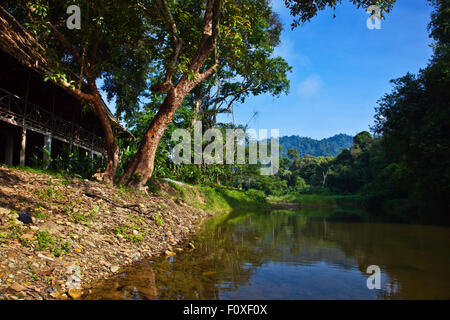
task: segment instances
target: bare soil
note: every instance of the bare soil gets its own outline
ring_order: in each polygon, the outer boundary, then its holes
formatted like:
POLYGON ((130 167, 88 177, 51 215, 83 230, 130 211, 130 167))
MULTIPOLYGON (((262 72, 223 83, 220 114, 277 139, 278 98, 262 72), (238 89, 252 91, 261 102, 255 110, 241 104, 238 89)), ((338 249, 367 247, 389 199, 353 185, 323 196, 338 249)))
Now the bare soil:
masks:
POLYGON ((169 256, 195 246, 187 241, 190 235, 199 229, 202 221, 213 214, 190 206, 165 181, 158 181, 158 194, 134 191, 107 185, 97 182, 72 178, 57 177, 45 174, 24 171, 0 166, 0 299, 60 299, 77 298, 87 291, 92 282, 107 278, 118 272, 122 268, 152 256, 164 254, 169 256), (33 223, 25 224, 18 220, 19 212, 25 212, 32 217, 33 223))

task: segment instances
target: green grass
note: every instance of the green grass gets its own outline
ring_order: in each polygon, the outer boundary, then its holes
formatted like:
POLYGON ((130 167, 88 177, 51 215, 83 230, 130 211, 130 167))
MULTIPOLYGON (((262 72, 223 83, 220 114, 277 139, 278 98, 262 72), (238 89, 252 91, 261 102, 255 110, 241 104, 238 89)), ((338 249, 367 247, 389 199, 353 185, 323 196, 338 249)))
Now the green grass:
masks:
POLYGON ((68 241, 63 241, 63 239, 59 237, 52 237, 48 231, 39 231, 36 236, 36 251, 43 251, 47 250, 51 252, 55 257, 59 257, 66 253, 70 253, 70 245, 68 241))
POLYGON ((36 200, 42 203, 47 203, 55 201, 56 202, 63 202, 65 198, 65 195, 63 191, 55 189, 53 186, 50 186, 45 189, 39 189, 35 190, 35 194, 36 200))
POLYGON ((235 209, 254 208, 268 205, 265 199, 265 196, 263 192, 259 192, 255 190, 250 190, 246 191, 217 186, 216 187, 196 186, 198 190, 205 199, 205 203, 194 203, 194 205, 206 210, 218 211, 235 209))
POLYGON ((141 242, 144 238, 148 231, 148 227, 144 219, 140 216, 132 214, 128 216, 128 222, 116 226, 111 229, 112 233, 118 238, 124 238, 130 241, 135 244, 141 242), (132 231, 137 231, 137 234, 136 234, 132 231))
POLYGON ((329 196, 312 194, 289 194, 284 196, 276 197, 270 197, 270 202, 276 204, 285 202, 298 204, 305 207, 335 207, 337 204, 336 199, 329 196))
POLYGON ((233 209, 240 209, 270 206, 265 199, 264 192, 250 189, 246 191, 217 185, 218 186, 203 186, 199 185, 193 186, 187 184, 181 185, 168 181, 163 181, 170 186, 170 190, 168 190, 168 194, 174 198, 177 203, 183 201, 194 207, 209 211, 217 212, 220 211, 229 211, 233 209))
POLYGON ((277 197, 273 196, 269 197, 269 202, 275 204, 286 203, 293 203, 298 204, 303 207, 328 207, 333 208, 337 207, 344 208, 355 208, 360 207, 364 199, 361 195, 332 195, 310 194, 299 194, 289 194, 277 197))
POLYGON ((156 224, 160 226, 164 224, 164 220, 163 219, 160 215, 159 213, 156 213, 154 217, 155 219, 156 224))
POLYGON ((62 183, 66 184, 70 182, 68 181, 73 178, 81 178, 79 175, 65 172, 58 171, 51 169, 44 169, 27 166, 21 167, 23 166, 9 166, 5 164, 1 164, 0 166, 7 168, 14 169, 26 172, 34 173, 39 174, 45 174, 55 178, 61 179, 62 183))

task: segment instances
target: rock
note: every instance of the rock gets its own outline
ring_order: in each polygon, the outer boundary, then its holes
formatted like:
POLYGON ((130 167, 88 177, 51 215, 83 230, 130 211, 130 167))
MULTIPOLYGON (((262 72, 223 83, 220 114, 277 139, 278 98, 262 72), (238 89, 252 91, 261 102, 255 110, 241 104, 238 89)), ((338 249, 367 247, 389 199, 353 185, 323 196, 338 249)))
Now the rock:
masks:
POLYGON ((37 255, 40 259, 41 258, 46 259, 50 261, 54 261, 54 259, 46 256, 40 253, 37 255))
POLYGON ((136 262, 140 260, 141 259, 141 255, 139 252, 137 253, 133 256, 133 261, 136 262))
POLYGON ((87 241, 86 240, 86 244, 87 244, 92 247, 97 248, 97 247, 94 243, 87 241))
POLYGON ((116 265, 112 266, 111 266, 110 270, 112 270, 110 271, 114 273, 117 272, 119 269, 120 268, 116 265))
POLYGON ((60 227, 59 227, 55 224, 54 223, 49 221, 50 222, 47 222, 43 223, 40 227, 43 231, 47 231, 52 235, 58 234, 60 231, 60 227))
POLYGON ((168 250, 166 250, 165 253, 167 256, 172 256, 176 255, 176 253, 168 250))
POLYGON ((27 240, 34 240, 34 234, 28 233, 29 234, 25 234, 21 235, 21 238, 27 240))
POLYGON ((72 264, 66 268, 66 274, 72 275, 73 274, 74 274, 79 277, 81 276, 81 271, 80 267, 75 264, 72 264))
POLYGON ((69 276, 65 284, 65 285, 68 289, 72 289, 72 288, 76 289, 80 289, 81 287, 81 278, 79 275, 75 274, 74 274, 70 276, 69 276))
POLYGON ((81 287, 81 271, 80 267, 74 264, 70 265, 72 266, 67 267, 66 272, 66 273, 70 274, 71 272, 71 276, 67 278, 66 285, 67 289, 80 289, 81 287))
POLYGON ((17 292, 20 292, 26 289, 27 288, 17 283, 13 283, 10 287, 10 289, 11 289, 17 292))
POLYGON ((70 297, 74 299, 78 299, 82 296, 82 292, 81 289, 76 288, 72 288, 68 290, 67 293, 70 297))
POLYGON ((33 221, 31 215, 26 211, 24 211, 19 213, 18 220, 25 224, 29 224, 34 222, 33 221))
POLYGON ((134 230, 132 231, 133 235, 137 236, 139 233, 137 230, 134 230))

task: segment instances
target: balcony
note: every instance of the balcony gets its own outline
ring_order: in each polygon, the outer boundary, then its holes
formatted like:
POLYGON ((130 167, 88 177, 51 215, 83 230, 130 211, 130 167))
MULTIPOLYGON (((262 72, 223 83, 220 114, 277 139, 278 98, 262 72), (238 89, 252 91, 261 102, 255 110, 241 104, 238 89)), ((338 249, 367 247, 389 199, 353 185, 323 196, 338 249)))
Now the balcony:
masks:
POLYGON ((44 108, 30 102, 26 103, 25 100, 1 88, 0 89, 0 120, 44 134, 50 134, 55 138, 74 145, 101 153, 103 153, 105 142, 104 138, 97 135, 84 128, 78 124, 56 116, 51 112, 51 108, 44 108))

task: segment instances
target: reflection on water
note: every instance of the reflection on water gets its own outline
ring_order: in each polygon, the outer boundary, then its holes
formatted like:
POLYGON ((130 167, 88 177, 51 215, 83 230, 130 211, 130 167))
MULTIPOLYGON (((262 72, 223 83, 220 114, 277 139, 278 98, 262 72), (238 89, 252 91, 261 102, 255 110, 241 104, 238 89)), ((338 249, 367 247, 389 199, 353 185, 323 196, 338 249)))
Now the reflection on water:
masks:
POLYGON ((446 227, 358 222, 340 222, 337 213, 316 209, 280 210, 264 212, 235 212, 218 216, 209 222, 195 240, 197 249, 168 258, 164 257, 144 262, 129 268, 112 279, 99 283, 86 298, 91 299, 450 299, 450 229, 446 227), (369 290, 366 285, 367 277, 366 270, 369 265, 378 265, 381 269, 381 290, 369 290))

